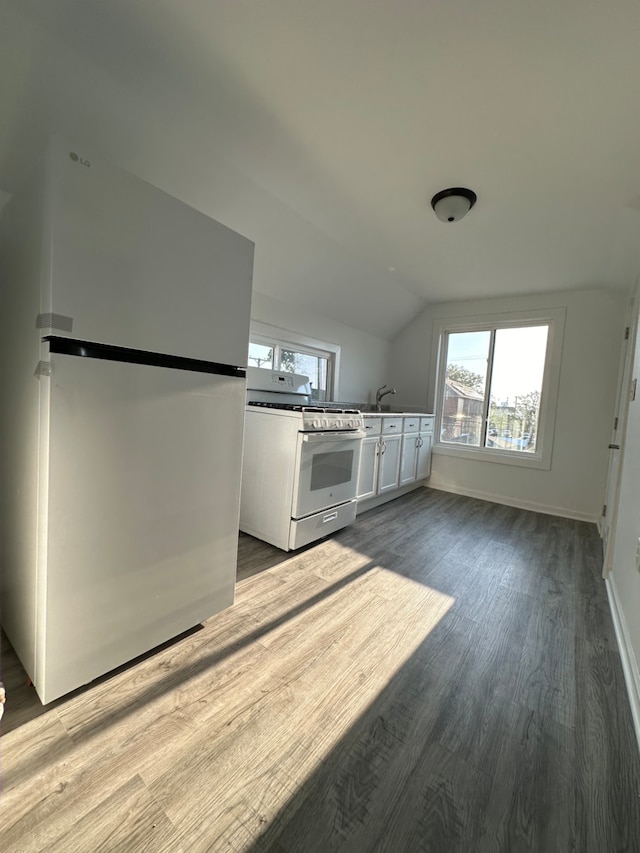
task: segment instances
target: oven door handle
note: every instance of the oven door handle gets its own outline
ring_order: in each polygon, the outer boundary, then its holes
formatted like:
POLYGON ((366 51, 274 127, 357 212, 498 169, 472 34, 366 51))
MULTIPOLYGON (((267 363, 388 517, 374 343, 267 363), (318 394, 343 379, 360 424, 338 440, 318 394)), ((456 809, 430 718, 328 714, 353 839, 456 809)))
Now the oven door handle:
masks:
POLYGON ((366 435, 363 430, 357 429, 356 430, 324 432, 302 433, 302 441, 308 443, 334 441, 357 440, 361 440, 366 435))

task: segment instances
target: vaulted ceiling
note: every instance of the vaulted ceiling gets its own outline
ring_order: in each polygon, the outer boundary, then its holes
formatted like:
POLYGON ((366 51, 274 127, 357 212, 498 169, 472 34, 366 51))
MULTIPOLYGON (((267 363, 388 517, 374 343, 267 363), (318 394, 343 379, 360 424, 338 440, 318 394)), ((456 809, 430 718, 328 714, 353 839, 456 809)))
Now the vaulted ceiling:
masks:
POLYGON ((391 336, 427 302, 630 283, 640 239, 640 4, 635 0, 539 0, 534 4, 503 0, 173 0, 0 0, 0 117, 0 187, 12 193, 16 179, 49 131, 56 126, 122 151, 123 164, 166 172, 166 189, 207 207, 207 192, 227 192, 220 162, 237 177, 228 223, 256 239, 256 259, 270 260, 266 199, 277 199, 282 233, 291 219, 291 255, 283 263, 283 274, 257 281, 258 288, 278 298, 290 298, 378 335, 391 336), (476 207, 459 224, 440 223, 429 206, 433 193, 450 186, 469 186, 479 195, 476 207), (307 252, 300 221, 313 228, 323 239, 307 252), (326 261, 322 287, 313 271, 326 261))

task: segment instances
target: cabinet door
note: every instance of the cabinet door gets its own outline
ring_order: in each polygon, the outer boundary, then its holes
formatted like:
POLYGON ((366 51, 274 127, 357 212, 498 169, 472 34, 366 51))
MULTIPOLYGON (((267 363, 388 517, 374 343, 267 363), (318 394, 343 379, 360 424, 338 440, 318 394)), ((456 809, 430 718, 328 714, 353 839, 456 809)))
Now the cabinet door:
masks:
POLYGON ((380 453, 378 487, 378 493, 383 493, 398 488, 401 451, 401 435, 388 435, 382 437, 382 445, 380 453))
POLYGON ((371 497, 376 494, 376 489, 379 459, 378 452, 378 436, 363 440, 358 478, 357 499, 363 499, 371 497))
POLYGON ((423 441, 417 450, 417 474, 416 479, 419 480, 429 477, 431 472, 431 458, 432 440, 433 438, 431 434, 421 434, 419 438, 423 441))
POLYGON ((399 485, 401 486, 415 482, 420 444, 420 438, 418 433, 411 433, 402 436, 402 447, 400 467, 399 485))

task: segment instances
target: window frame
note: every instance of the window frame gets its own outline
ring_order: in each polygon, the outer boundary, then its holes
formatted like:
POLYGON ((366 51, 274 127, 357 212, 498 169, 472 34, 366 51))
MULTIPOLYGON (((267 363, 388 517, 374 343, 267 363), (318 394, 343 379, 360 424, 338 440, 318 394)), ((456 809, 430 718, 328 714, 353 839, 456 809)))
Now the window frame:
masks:
MULTIPOLYGON (((537 469, 550 470, 554 437, 559 387, 562 348, 566 315, 566 308, 554 308, 484 315, 439 318, 434 323, 434 361, 436 365, 435 384, 435 409, 436 421, 433 452, 437 454, 537 469), (444 383, 446 376, 446 361, 445 344, 449 333, 481 331, 492 331, 500 329, 549 325, 538 422, 536 433, 536 450, 530 453, 518 452, 482 446, 457 445, 440 441, 444 409, 444 383)), ((492 362, 489 363, 487 375, 487 388, 490 389, 492 362)))
MULTIPOLYGON (((326 402, 332 402, 338 399, 338 383, 341 347, 335 344, 310 337, 293 331, 252 320, 250 324, 249 342, 274 347, 274 353, 280 349, 291 349, 298 352, 327 359, 327 392, 326 402)), ((273 370, 280 370, 274 366, 273 370)))

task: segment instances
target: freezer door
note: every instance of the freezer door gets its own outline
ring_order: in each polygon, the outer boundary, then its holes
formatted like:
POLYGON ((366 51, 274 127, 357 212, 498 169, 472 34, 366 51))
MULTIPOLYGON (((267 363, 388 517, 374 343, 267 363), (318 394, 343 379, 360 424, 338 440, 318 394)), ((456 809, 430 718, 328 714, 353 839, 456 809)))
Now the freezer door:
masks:
POLYGON ((42 318, 53 317, 51 331, 86 340, 244 366, 247 361, 253 262, 253 242, 140 179, 55 139, 48 159, 48 217, 50 255, 45 260, 42 318))
POLYGON ((233 602, 236 566, 244 393, 244 380, 149 366, 118 363, 53 353, 51 359, 53 374, 39 381, 50 384, 48 446, 41 448, 44 463, 48 457, 48 489, 40 505, 46 530, 46 589, 39 627, 41 632, 35 682, 40 698, 46 703, 190 628, 233 602))

